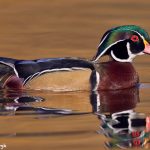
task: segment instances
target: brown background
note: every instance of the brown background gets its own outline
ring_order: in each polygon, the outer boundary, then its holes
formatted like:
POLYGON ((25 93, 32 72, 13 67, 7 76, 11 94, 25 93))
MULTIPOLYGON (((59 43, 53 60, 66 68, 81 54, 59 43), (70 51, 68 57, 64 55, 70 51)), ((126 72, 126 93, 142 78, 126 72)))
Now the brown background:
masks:
POLYGON ((54 57, 73 56, 86 57, 91 58, 95 53, 100 39, 104 32, 110 28, 121 25, 130 24, 134 24, 139 25, 146 29, 150 33, 150 11, 149 7, 150 5, 149 0, 142 1, 132 0, 128 1, 112 0, 67 0, 32 0, 28 1, 18 0, 1 0, 0 3, 0 55, 2 56, 13 57, 23 59, 31 59, 45 57, 54 57))
MULTIPOLYGON (((87 58, 91 58, 95 53, 101 37, 106 30, 119 25, 132 24, 140 25, 150 33, 150 0, 145 0, 141 1, 135 0, 128 0, 124 1, 120 0, 25 0, 0 0, 0 56, 5 57, 11 57, 21 59, 32 59, 48 57, 54 57, 75 56, 87 58)), ((6 150, 9 149, 34 149, 38 150, 45 149, 71 150, 82 149, 91 150, 104 149, 104 142, 106 138, 103 134, 99 135, 95 131, 99 129, 100 122, 95 115, 72 116, 61 118, 38 119, 34 116, 0 116, 0 144, 6 143, 7 147, 6 150)), ((77 109, 80 111, 91 111, 91 106, 89 102, 88 93, 69 96, 65 95, 61 95, 51 98, 49 94, 42 94, 40 92, 32 95, 46 96, 47 100, 45 106, 54 107, 77 109), (63 98, 63 101, 58 101, 63 98)), ((149 66, 150 62, 150 57, 146 56, 141 56, 135 59, 135 66, 140 76, 141 82, 150 82, 150 70, 149 66)), ((149 89, 141 89, 140 92, 141 101, 136 109, 138 112, 149 114, 149 89)))

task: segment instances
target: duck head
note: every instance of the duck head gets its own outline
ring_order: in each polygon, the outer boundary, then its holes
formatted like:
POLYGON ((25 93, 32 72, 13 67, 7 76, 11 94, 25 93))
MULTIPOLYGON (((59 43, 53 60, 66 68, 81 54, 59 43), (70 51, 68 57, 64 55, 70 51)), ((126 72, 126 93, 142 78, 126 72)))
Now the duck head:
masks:
POLYGON ((150 54, 150 38, 148 34, 145 30, 138 26, 132 25, 126 25, 124 26, 120 26, 109 30, 104 34, 98 47, 98 49, 97 53, 93 59, 93 62, 97 62, 99 58, 105 55, 109 55, 113 60, 120 62, 132 62, 133 59, 138 55, 146 54, 150 54))

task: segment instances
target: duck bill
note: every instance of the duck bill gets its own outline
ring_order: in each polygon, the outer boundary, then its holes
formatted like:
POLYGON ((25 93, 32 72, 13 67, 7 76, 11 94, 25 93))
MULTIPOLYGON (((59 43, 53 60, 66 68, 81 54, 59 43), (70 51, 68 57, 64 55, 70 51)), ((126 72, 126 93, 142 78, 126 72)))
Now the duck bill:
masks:
POLYGON ((144 41, 145 47, 144 51, 142 51, 146 54, 150 54, 150 44, 146 41, 144 41))

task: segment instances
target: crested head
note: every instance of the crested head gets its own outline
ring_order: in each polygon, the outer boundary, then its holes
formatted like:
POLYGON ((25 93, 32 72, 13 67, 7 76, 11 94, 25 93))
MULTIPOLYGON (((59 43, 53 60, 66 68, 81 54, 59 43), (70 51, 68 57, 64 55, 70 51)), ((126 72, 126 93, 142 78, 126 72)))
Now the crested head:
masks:
POLYGON ((131 62, 135 56, 140 55, 146 53, 150 53, 150 38, 148 34, 145 30, 138 26, 132 25, 123 25, 125 26, 120 26, 109 30, 104 34, 98 47, 98 49, 97 53, 93 59, 93 62, 97 61, 99 58, 105 55, 109 55, 110 56, 115 60, 121 62, 131 62))

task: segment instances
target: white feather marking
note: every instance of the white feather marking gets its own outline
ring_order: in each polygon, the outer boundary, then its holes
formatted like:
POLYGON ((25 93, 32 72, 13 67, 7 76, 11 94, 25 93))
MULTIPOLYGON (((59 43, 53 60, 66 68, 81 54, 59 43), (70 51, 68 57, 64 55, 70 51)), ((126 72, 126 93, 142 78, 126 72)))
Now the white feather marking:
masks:
MULTIPOLYGON (((104 41, 108 35, 109 33, 103 38, 103 39, 98 46, 98 49, 104 41)), ((97 58, 98 60, 100 56, 101 58, 101 55, 99 55, 93 62, 97 61, 97 58)), ((102 53, 103 55, 103 52, 102 53)))
POLYGON ((45 73, 55 72, 62 71, 67 71, 80 70, 87 70, 87 68, 75 67, 71 67, 73 68, 64 68, 54 69, 50 69, 44 70, 40 72, 36 72, 35 74, 31 75, 24 80, 23 85, 24 85, 35 77, 37 78, 38 77, 45 73))
MULTIPOLYGON (((134 113, 133 110, 127 110, 123 111, 115 113, 112 114, 112 119, 113 121, 113 122, 108 122, 110 123, 107 124, 108 126, 110 126, 108 127, 112 129, 114 133, 117 133, 121 131, 123 129, 121 128, 118 129, 113 127, 113 123, 114 121, 116 123, 118 123, 119 122, 117 118, 125 114, 126 114, 131 115, 129 114, 134 113)), ((127 127, 128 130, 130 127, 127 127)), ((127 116, 128 115, 126 115, 126 116, 127 116)))
POLYGON ((136 55, 144 55, 146 53, 141 52, 136 55))
POLYGON ((114 43, 109 45, 98 57, 94 60, 92 61, 95 62, 108 50, 108 49, 114 45, 120 42, 125 40, 126 39, 122 40, 119 40, 114 43))
POLYGON ((1 63, 10 67, 13 68, 14 71, 17 77, 19 77, 17 70, 16 70, 14 65, 10 63, 6 63, 2 61, 0 61, 0 63, 1 63))
POLYGON ((136 54, 133 54, 130 49, 130 43, 128 42, 126 46, 127 46, 127 51, 129 56, 128 60, 130 61, 128 62, 132 62, 132 61, 136 56, 136 54))
POLYGON ((96 72, 96 84, 93 90, 93 91, 97 91, 99 84, 100 80, 100 76, 98 72, 96 72))
POLYGON ((128 42, 126 46, 127 46, 127 51, 129 56, 128 59, 123 59, 117 58, 114 54, 113 50, 111 50, 111 55, 116 61, 123 62, 132 62, 132 61, 136 56, 136 54, 133 54, 130 49, 130 43, 128 42))
MULTIPOLYGON (((95 60, 92 61, 95 62, 108 50, 111 46, 112 46, 116 44, 121 41, 124 41, 126 39, 122 40, 119 40, 112 44, 107 47, 95 60)), ((132 31, 136 33, 141 36, 141 37, 143 40, 143 42, 145 38, 138 32, 134 30, 126 29, 127 30, 132 31)), ((104 41, 108 35, 109 33, 103 38, 103 39, 99 45, 98 47, 100 47, 100 46, 104 41)), ((125 62, 127 61, 123 61, 121 62, 125 62)), ((113 53, 112 55, 114 55, 113 53)), ((139 53, 139 55, 140 55, 140 54, 139 53)), ((129 62, 129 61, 128 60, 128 62, 129 62)))
POLYGON ((105 36, 98 46, 99 47, 104 41, 108 35, 109 33, 105 35, 105 36))

